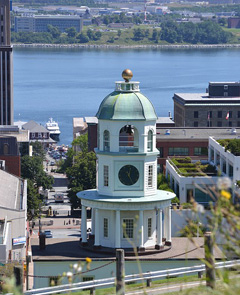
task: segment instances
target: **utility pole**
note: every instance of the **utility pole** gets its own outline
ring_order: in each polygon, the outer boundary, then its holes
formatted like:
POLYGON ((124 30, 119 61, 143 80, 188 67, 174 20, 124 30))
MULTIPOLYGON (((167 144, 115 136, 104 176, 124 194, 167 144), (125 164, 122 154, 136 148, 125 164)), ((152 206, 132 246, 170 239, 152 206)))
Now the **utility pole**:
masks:
POLYGON ((117 249, 116 252, 116 294, 119 295, 125 295, 125 267, 124 250, 122 249, 117 249))
POLYGON ((205 249, 205 258, 206 276, 206 286, 211 288, 214 289, 215 289, 216 285, 216 279, 215 266, 213 252, 213 236, 211 232, 206 232, 205 235, 204 247, 205 249))

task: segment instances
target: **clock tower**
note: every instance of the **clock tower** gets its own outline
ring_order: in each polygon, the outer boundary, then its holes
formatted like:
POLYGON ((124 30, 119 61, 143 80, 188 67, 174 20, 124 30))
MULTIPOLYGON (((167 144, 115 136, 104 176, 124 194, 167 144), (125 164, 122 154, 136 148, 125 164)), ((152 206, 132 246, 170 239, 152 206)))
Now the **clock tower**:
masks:
POLYGON ((163 240, 167 245, 171 245, 171 199, 175 197, 173 193, 157 190, 157 159, 158 151, 156 147, 156 123, 157 117, 153 106, 149 99, 140 92, 139 82, 131 82, 132 73, 129 69, 122 72, 123 81, 116 82, 115 90, 103 99, 96 116, 98 120, 98 146, 95 150, 97 157, 97 189, 77 193, 82 205, 82 224, 81 228, 83 245, 89 245, 86 233, 86 207, 92 207, 92 233, 94 237, 94 244, 95 248, 105 247, 110 248, 128 248, 137 247, 141 252, 154 246, 158 251, 164 247, 163 240))

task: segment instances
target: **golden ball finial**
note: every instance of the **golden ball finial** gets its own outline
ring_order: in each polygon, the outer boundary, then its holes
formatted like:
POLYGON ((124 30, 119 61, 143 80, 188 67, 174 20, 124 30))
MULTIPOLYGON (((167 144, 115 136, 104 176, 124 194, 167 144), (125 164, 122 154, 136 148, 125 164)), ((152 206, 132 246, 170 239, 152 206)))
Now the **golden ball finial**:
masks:
POLYGON ((133 76, 133 74, 131 70, 130 69, 126 69, 122 72, 122 76, 125 81, 125 82, 129 82, 133 76))

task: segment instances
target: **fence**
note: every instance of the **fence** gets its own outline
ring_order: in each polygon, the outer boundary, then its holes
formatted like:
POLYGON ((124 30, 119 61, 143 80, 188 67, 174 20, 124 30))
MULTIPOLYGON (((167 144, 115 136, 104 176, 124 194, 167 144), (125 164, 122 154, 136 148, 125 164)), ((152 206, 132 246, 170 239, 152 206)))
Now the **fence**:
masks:
MULTIPOLYGON (((96 288, 114 286, 116 282, 115 277, 109 278, 96 280, 77 283, 63 285, 51 287, 36 289, 24 292, 25 295, 38 294, 38 295, 43 294, 47 294, 66 293, 74 291, 78 291, 88 289, 90 290, 90 294, 93 294, 96 288)), ((185 267, 165 270, 150 272, 139 274, 129 275, 125 276, 125 282, 128 283, 133 282, 146 281, 147 286, 150 286, 150 282, 154 279, 167 278, 167 277, 183 275, 193 273, 197 273, 202 274, 205 270, 205 264, 200 264, 202 265, 198 265, 190 267, 185 267)), ((227 261, 215 263, 215 269, 227 268, 231 268, 235 267, 240 266, 240 260, 235 260, 231 261, 227 261)))

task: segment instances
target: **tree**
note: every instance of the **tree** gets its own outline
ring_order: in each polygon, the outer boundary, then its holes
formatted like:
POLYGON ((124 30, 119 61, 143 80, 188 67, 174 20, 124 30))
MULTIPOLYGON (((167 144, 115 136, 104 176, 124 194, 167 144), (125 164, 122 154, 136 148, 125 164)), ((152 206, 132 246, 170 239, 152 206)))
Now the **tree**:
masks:
POLYGON ((85 152, 81 152, 76 156, 74 158, 74 163, 71 167, 67 168, 66 172, 69 182, 68 188, 70 189, 68 193, 68 196, 72 204, 72 208, 76 208, 80 207, 81 201, 80 203, 80 199, 76 196, 77 192, 88 189, 92 189, 96 187, 96 156, 94 152, 90 152, 84 153, 85 152))
POLYGON ((21 158, 21 176, 25 179, 31 180, 37 188, 38 187, 42 186, 44 189, 48 189, 52 187, 53 181, 53 177, 49 176, 43 169, 43 166, 41 157, 37 156, 33 156, 31 157, 26 155, 21 158))
POLYGON ((57 28, 59 27, 55 27, 51 25, 48 25, 47 28, 48 28, 48 32, 52 35, 53 38, 57 38, 60 37, 61 33, 59 29, 57 28))
POLYGON ((134 29, 133 32, 134 36, 133 39, 138 41, 143 39, 145 36, 145 31, 143 29, 137 28, 138 29, 134 29))
POLYGON ((72 141, 72 146, 79 146, 80 151, 84 153, 87 153, 88 151, 88 135, 87 133, 82 135, 81 135, 76 138, 72 141))
POLYGON ((79 43, 88 43, 89 42, 89 38, 86 34, 82 32, 83 33, 80 33, 77 37, 78 40, 79 38, 79 43))
POLYGON ((66 29, 66 34, 67 32, 68 37, 73 38, 75 38, 77 34, 77 32, 75 28, 73 27, 69 27, 71 28, 66 29))

